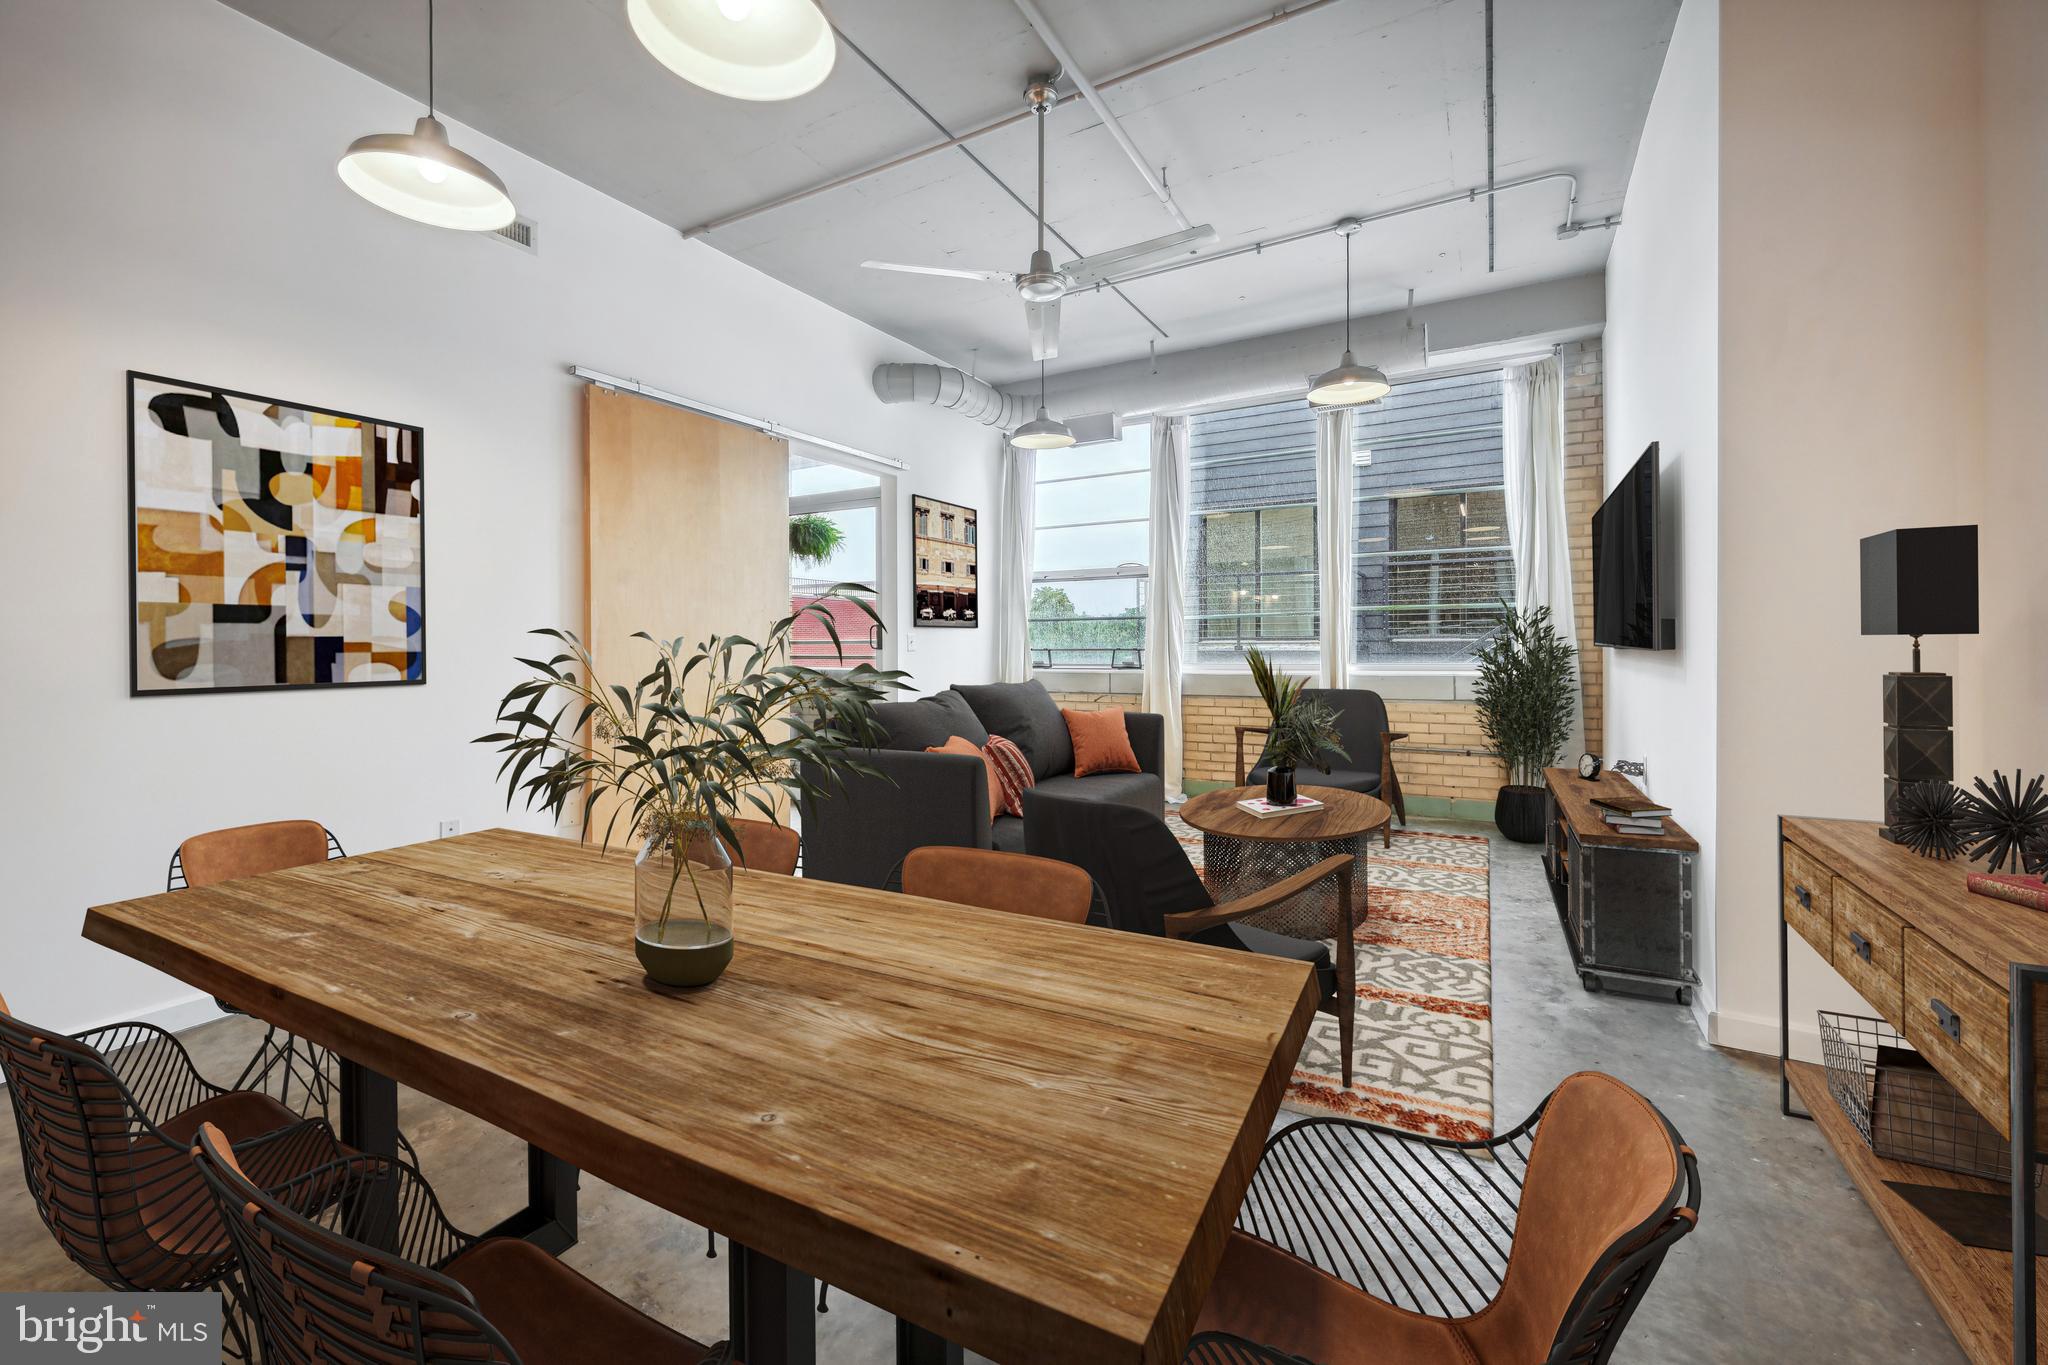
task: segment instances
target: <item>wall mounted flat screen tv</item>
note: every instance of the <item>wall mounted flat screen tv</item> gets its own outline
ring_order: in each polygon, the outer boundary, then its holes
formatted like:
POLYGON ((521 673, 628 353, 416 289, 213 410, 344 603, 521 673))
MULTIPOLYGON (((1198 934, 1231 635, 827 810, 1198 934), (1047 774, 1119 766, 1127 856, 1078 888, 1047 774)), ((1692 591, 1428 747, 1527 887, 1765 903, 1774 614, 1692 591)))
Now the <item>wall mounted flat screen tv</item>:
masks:
POLYGON ((1675 647, 1675 620, 1664 615, 1667 599, 1659 565, 1659 447, 1654 441, 1617 485, 1593 518, 1594 643, 1617 648, 1668 649, 1675 647))

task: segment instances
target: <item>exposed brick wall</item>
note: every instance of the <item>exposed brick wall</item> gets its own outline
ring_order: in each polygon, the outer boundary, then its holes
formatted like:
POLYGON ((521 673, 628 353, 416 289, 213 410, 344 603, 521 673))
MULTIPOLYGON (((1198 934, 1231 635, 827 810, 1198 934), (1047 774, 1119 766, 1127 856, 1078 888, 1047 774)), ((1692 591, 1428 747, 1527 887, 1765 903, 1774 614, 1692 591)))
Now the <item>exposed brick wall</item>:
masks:
POLYGON ((1604 655, 1593 643, 1591 520, 1602 499, 1604 449, 1602 352, 1599 338, 1565 344, 1560 355, 1565 401, 1565 499, 1573 581, 1574 610, 1588 743, 1595 752, 1603 751, 1604 719, 1604 655))

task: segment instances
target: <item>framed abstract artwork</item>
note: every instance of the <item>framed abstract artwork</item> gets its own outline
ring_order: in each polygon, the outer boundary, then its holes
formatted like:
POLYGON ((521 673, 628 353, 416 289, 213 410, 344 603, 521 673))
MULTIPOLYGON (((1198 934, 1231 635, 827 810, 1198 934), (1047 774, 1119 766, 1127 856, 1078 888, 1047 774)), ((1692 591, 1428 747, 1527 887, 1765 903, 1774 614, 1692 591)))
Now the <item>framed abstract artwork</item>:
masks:
POLYGON ((128 381, 129 426, 131 695, 414 684, 426 681, 422 428, 130 371, 128 381))
POLYGON ((914 624, 923 627, 978 627, 977 515, 973 509, 914 494, 911 500, 913 530, 912 577, 914 588, 914 624))

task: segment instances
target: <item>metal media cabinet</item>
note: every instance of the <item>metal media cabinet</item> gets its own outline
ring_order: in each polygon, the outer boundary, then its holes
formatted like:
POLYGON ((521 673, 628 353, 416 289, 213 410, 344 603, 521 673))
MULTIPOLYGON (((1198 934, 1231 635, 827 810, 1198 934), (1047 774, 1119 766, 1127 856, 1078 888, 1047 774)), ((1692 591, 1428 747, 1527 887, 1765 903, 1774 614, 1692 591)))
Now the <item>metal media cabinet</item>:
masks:
POLYGON ((1595 797, 1642 800, 1642 793, 1624 777, 1609 771, 1590 781, 1565 768, 1545 770, 1547 801, 1545 867, 1575 968, 1587 990, 1596 990, 1609 981, 1670 989, 1680 1002, 1688 1002, 1698 979, 1694 956, 1694 875, 1700 847, 1677 823, 1666 820, 1663 835, 1627 834, 1612 830, 1592 802, 1595 797))

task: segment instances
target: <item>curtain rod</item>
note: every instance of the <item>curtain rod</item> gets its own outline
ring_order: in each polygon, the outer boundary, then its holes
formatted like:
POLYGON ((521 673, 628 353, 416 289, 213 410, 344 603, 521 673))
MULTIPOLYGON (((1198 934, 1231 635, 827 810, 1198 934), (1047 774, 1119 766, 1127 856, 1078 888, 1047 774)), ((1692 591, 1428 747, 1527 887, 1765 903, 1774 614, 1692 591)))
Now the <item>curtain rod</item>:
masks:
POLYGON ((637 381, 578 366, 571 365, 569 374, 598 386, 647 398, 676 408, 755 430, 770 436, 815 446, 894 471, 905 470, 904 462, 893 458, 875 454, 800 430, 672 393, 637 381))

